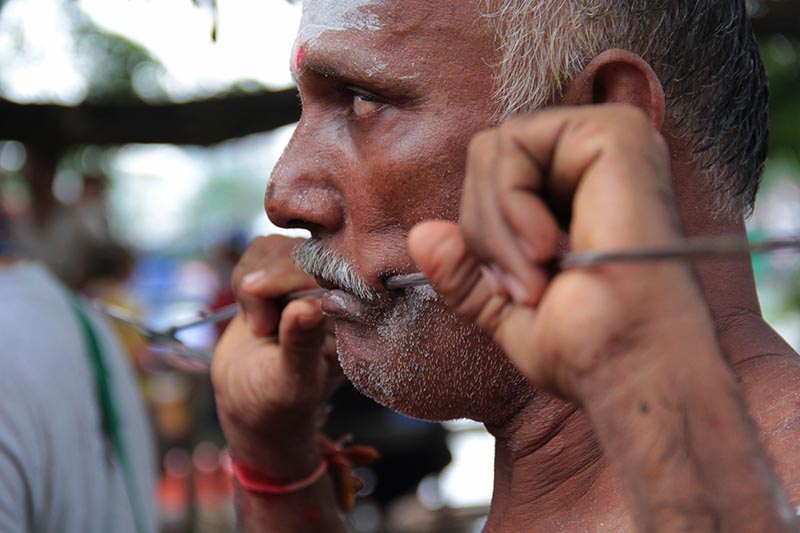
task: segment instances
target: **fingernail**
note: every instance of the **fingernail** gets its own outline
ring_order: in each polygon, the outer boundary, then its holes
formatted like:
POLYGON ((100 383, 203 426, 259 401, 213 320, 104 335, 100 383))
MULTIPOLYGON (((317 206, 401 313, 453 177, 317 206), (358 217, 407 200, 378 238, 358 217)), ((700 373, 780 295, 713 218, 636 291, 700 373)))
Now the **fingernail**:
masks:
POLYGON ((518 281, 515 277, 510 274, 507 274, 503 276, 504 281, 504 285, 508 291, 515 303, 520 304, 526 304, 529 299, 528 291, 521 282, 518 281))
POLYGON ((249 273, 242 278, 242 287, 246 290, 250 290, 257 289, 266 279, 266 273, 263 271, 256 271, 249 273))

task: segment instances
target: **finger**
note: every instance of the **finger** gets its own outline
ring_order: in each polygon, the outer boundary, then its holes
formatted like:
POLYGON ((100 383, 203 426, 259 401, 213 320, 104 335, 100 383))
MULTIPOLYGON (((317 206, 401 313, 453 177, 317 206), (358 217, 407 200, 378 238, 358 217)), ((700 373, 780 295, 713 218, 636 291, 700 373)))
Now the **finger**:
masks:
POLYGON ((664 192, 671 190, 666 144, 645 115, 635 107, 623 105, 607 105, 588 108, 566 108, 542 111, 517 124, 517 138, 519 145, 546 174, 545 190, 549 203, 561 212, 573 212, 571 239, 574 251, 617 244, 657 244, 659 231, 663 236, 665 224, 645 225, 638 222, 663 213, 660 221, 672 225, 675 216, 664 205, 664 192), (601 220, 595 215, 598 211, 606 214, 601 220), (575 225, 579 219, 586 223, 575 225))
POLYGON ((242 315, 253 335, 261 337, 270 335, 274 333, 277 327, 280 315, 280 308, 278 304, 275 300, 270 300, 257 296, 251 295, 243 291, 239 291, 236 296, 242 315))
POLYGON ((237 299, 249 326, 255 335, 260 336, 274 334, 280 317, 281 309, 284 303, 283 299, 287 294, 295 291, 313 288, 317 286, 308 276, 293 269, 279 269, 273 268, 250 272, 243 277, 236 294, 237 299))
POLYGON ((234 270, 232 277, 232 285, 234 293, 250 328, 254 335, 261 336, 274 334, 279 320, 282 302, 278 301, 289 292, 317 287, 313 279, 297 269, 291 257, 292 252, 302 240, 272 236, 267 238, 262 237, 253 241, 234 270))
POLYGON ((497 284, 492 274, 487 273, 475 256, 470 253, 462 238, 458 225, 452 222, 434 221, 420 224, 413 228, 409 236, 409 249, 412 257, 431 281, 434 287, 443 297, 446 303, 455 311, 491 334, 495 330, 505 308, 510 302, 508 294, 504 290, 497 291, 497 284))
POLYGON ((500 283, 504 285, 516 301, 532 301, 532 287, 537 284, 526 270, 529 261, 516 241, 516 236, 503 218, 503 214, 498 207, 498 190, 496 184, 498 166, 501 162, 501 137, 496 129, 476 135, 470 144, 465 181, 465 186, 462 198, 460 218, 463 239, 471 253, 481 261, 489 265, 496 264, 500 265, 497 272, 500 283), (518 277, 508 276, 502 271, 511 264, 518 277), (502 263, 497 262, 498 258, 502 258, 502 263))
POLYGON ((487 272, 468 251, 455 224, 446 222, 427 222, 414 227, 409 236, 409 249, 413 258, 430 279, 436 289, 453 309, 466 318, 473 321, 491 336, 507 354, 512 362, 524 371, 524 375, 542 381, 542 373, 533 340, 533 333, 537 311, 531 307, 515 304, 504 291, 497 291, 492 288, 494 274, 487 272))
POLYGON ((305 376, 316 379, 320 376, 312 376, 308 374, 317 371, 326 334, 324 319, 321 309, 320 301, 316 299, 301 299, 289 303, 283 311, 279 327, 279 341, 284 361, 288 368, 293 371, 301 377, 305 376))
POLYGON ((559 228, 547 205, 542 199, 544 168, 540 167, 538 161, 530 157, 518 139, 517 122, 509 122, 502 127, 498 133, 502 140, 497 165, 496 176, 491 184, 496 190, 496 199, 504 219, 518 239, 523 252, 530 261, 540 263, 550 260, 555 254, 559 236, 559 228))
POLYGON ((461 222, 465 240, 469 249, 485 263, 495 265, 501 281, 517 303, 533 306, 538 302, 546 283, 538 264, 553 257, 559 232, 546 206, 538 197, 537 191, 541 186, 541 171, 515 142, 511 129, 505 126, 476 136, 470 148, 469 161, 461 210, 461 222))
POLYGON ((500 150, 496 167, 496 175, 490 184, 496 191, 494 196, 497 205, 492 207, 501 213, 503 223, 508 227, 507 231, 514 236, 514 243, 527 262, 511 261, 506 250, 497 248, 493 260, 505 271, 506 283, 510 285, 517 283, 524 286, 526 298, 515 298, 516 302, 532 307, 537 305, 548 282, 548 277, 542 266, 556 255, 560 235, 558 225, 549 208, 541 197, 545 169, 540 168, 537 161, 529 157, 517 139, 517 121, 510 121, 499 128, 500 150))

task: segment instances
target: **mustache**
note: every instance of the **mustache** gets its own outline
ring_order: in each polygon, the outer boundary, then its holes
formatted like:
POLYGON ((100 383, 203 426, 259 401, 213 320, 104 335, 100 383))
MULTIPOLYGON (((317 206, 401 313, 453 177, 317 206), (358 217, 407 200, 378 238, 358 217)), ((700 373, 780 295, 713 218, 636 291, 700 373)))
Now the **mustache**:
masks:
POLYGON ((293 258, 297 266, 306 273, 324 280, 354 295, 363 300, 373 300, 377 298, 377 292, 369 286, 366 280, 359 275, 350 261, 327 247, 319 238, 309 238, 296 248, 293 254, 293 258))

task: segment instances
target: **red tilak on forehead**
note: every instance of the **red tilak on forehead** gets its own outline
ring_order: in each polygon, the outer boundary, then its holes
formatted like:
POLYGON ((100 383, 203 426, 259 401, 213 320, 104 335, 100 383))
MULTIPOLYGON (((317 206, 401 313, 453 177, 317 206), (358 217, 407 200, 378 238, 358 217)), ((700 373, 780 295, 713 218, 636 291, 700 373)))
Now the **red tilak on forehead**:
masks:
POLYGON ((297 52, 295 63, 296 68, 298 72, 301 72, 303 68, 303 62, 306 52, 305 46, 299 46, 297 52))

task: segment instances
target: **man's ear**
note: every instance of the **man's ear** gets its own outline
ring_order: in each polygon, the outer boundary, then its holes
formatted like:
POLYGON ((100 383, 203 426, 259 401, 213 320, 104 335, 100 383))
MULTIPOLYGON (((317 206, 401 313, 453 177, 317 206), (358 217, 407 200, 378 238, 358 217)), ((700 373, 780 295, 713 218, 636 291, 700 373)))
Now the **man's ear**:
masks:
POLYGON ((606 103, 624 103, 636 106, 645 112, 657 130, 661 129, 665 114, 665 98, 663 88, 657 76, 648 63, 634 53, 620 49, 611 49, 603 52, 594 58, 585 68, 566 88, 561 103, 567 105, 586 105, 606 103))

